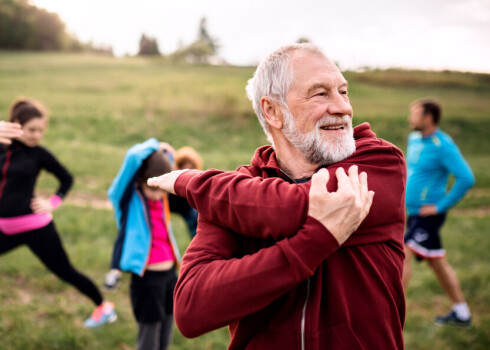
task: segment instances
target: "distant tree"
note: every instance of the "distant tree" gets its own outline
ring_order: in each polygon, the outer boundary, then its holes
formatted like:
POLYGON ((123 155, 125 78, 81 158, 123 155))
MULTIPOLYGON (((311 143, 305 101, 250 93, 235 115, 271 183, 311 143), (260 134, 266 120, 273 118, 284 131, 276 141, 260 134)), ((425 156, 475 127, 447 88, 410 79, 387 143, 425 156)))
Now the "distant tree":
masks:
POLYGON ((27 42, 27 48, 37 50, 62 50, 66 48, 67 41, 69 40, 67 33, 65 31, 65 25, 61 20, 57 14, 46 11, 46 10, 37 8, 33 13, 31 20, 31 23, 33 30, 27 42))
POLYGON ((138 55, 160 55, 158 44, 155 38, 152 38, 143 34, 142 35, 139 44, 139 48, 138 55))
POLYGON ((0 3, 0 47, 4 48, 13 49, 48 50, 58 50, 63 48, 66 36, 64 23, 60 20, 57 14, 32 6, 28 0, 2 0, 0 3))
POLYGON ((207 25, 207 20, 204 16, 200 21, 198 34, 197 41, 203 43, 209 47, 212 55, 216 54, 217 52, 218 47, 217 40, 211 37, 208 32, 207 25))
POLYGON ((207 26, 207 21, 204 17, 200 20, 198 32, 196 40, 189 45, 180 47, 173 55, 174 58, 178 60, 184 60, 191 63, 209 63, 211 58, 216 55, 219 47, 217 40, 211 37, 208 31, 207 26))
POLYGON ((303 37, 301 37, 295 42, 300 44, 303 43, 310 43, 312 42, 309 38, 303 37))
POLYGON ((205 42, 201 41, 196 41, 189 45, 186 49, 186 54, 188 61, 191 61, 191 63, 207 63, 209 58, 209 57, 213 55, 213 48, 205 42))
POLYGON ((97 49, 88 44, 81 43, 76 37, 67 33, 64 23, 57 14, 32 5, 30 0, 0 0, 0 48, 19 50, 23 49, 32 50, 57 50, 80 51, 96 51, 97 49))

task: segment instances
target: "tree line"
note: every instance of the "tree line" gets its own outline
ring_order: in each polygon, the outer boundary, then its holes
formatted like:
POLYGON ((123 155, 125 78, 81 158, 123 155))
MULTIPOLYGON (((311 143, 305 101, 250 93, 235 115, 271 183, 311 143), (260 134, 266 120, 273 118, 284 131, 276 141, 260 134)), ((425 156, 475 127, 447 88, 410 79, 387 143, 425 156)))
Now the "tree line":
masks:
MULTIPOLYGON (((46 10, 32 5, 29 0, 0 0, 0 49, 19 50, 64 51, 87 51, 112 55, 112 47, 97 47, 91 43, 83 43, 74 36, 67 32, 65 23, 61 20, 58 14, 46 10)), ((196 40, 188 45, 182 45, 174 52, 168 55, 171 59, 193 63, 208 63, 217 58, 217 51, 219 46, 216 39, 209 34, 207 27, 206 18, 201 18, 196 40)), ((156 39, 143 33, 139 43, 138 55, 161 55, 156 39)))
POLYGON ((67 33, 65 23, 61 20, 57 14, 35 6, 30 3, 29 0, 0 0, 0 49, 25 50, 77 51, 93 51, 112 54, 112 48, 108 47, 96 47, 90 43, 83 43, 74 36, 67 33))
MULTIPOLYGON (((199 27, 196 39, 191 43, 187 45, 181 44, 176 51, 168 55, 172 59, 175 61, 184 61, 190 63, 197 63, 201 64, 206 63, 211 63, 213 58, 217 60, 217 54, 219 46, 218 41, 210 35, 207 26, 207 21, 204 17, 200 19, 199 27)), ((139 45, 138 55, 144 55, 148 56, 155 55, 161 55, 156 39, 145 34, 142 34, 139 45)))

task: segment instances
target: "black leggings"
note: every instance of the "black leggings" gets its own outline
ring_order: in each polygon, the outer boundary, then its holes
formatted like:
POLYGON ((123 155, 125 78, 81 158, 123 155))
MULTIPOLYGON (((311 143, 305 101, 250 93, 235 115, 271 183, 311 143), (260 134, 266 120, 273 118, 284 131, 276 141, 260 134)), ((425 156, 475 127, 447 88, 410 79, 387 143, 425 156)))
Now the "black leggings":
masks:
POLYGON ((60 238, 53 222, 44 227, 23 233, 11 235, 7 235, 0 231, 0 255, 5 253, 21 245, 26 244, 35 255, 42 261, 44 265, 61 279, 71 284, 88 297, 97 305, 101 304, 103 300, 102 296, 94 283, 87 277, 79 272, 72 266, 64 249, 60 238))

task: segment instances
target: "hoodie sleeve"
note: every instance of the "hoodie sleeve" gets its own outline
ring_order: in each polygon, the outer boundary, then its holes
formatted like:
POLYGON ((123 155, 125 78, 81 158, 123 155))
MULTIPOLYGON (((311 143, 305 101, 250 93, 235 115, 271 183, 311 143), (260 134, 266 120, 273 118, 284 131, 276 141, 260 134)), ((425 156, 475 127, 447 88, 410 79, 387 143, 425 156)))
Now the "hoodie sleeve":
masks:
MULTIPOLYGON (((177 195, 185 197, 204 219, 247 236, 278 239, 295 235, 308 217, 309 194, 310 182, 301 184, 292 184, 278 177, 264 179, 235 171, 223 171, 212 169, 207 171, 191 170, 182 173, 177 179, 174 186, 177 195)), ((352 165, 359 165, 359 172, 364 171, 368 174, 369 189, 376 193, 374 201, 369 214, 361 225, 359 229, 378 227, 387 223, 404 220, 404 197, 406 174, 406 166, 402 152, 391 144, 377 139, 366 141, 367 145, 362 143, 354 155, 343 161, 328 167, 331 179, 327 186, 330 192, 337 191, 337 183, 335 179, 335 172, 338 167, 343 167, 346 171, 352 165)))
POLYGON ((206 171, 192 170, 185 172, 178 177, 175 186, 176 193, 186 198, 191 206, 197 209, 198 213, 206 220, 244 235, 262 238, 272 238, 277 239, 294 235, 306 220, 308 209, 308 198, 309 184, 291 184, 279 178, 269 178, 265 179, 234 171, 223 171, 213 169, 206 171))
POLYGON ((313 218, 309 217, 298 233, 292 237, 284 239, 269 247, 260 249, 257 253, 243 255, 243 243, 239 236, 204 220, 200 216, 199 220, 198 233, 186 250, 174 294, 174 313, 177 326, 185 337, 194 337, 224 326, 262 309, 312 275, 321 263, 339 248, 338 242, 324 226, 313 218))

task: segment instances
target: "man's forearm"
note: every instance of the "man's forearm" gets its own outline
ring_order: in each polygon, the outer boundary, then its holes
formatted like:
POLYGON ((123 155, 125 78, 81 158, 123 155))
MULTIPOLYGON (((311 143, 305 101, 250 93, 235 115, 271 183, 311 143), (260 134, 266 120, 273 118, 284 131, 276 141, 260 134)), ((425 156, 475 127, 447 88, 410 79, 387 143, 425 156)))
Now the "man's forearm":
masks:
POLYGON ((288 237, 296 234, 307 218, 309 184, 301 185, 291 184, 279 178, 273 178, 263 179, 234 171, 228 172, 216 170, 209 170, 204 172, 192 170, 181 174, 175 182, 175 190, 177 194, 187 198, 191 206, 197 209, 201 217, 218 225, 248 236, 277 239, 281 237, 288 237))

